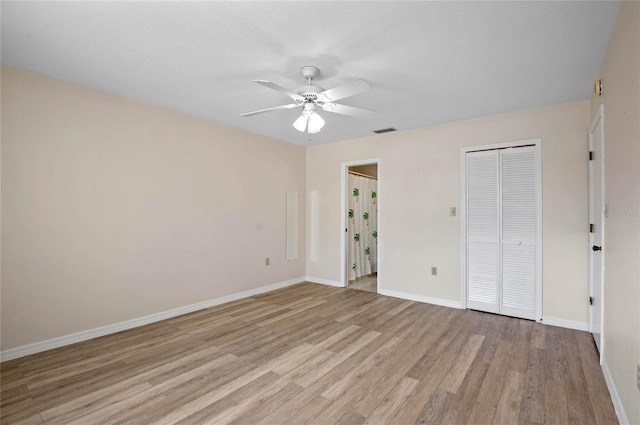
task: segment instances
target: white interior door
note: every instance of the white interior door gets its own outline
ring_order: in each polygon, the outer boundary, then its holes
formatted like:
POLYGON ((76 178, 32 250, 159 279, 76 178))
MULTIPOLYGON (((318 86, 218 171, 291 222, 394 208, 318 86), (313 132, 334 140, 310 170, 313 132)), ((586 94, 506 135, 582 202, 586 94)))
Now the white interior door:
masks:
POLYGON ((501 188, 501 294, 500 313, 507 315, 531 319, 535 319, 536 293, 536 242, 537 220, 537 194, 535 152, 533 147, 519 147, 519 148, 500 150, 501 188))
POLYGON ((466 213, 467 289, 467 307, 474 309, 495 313, 499 313, 499 254, 500 250, 499 231, 499 156, 497 150, 468 153, 466 157, 466 213))
POLYGON ((539 152, 536 146, 524 146, 471 152, 467 152, 465 158, 465 248, 467 308, 535 320, 540 310, 540 275, 539 258, 540 233, 539 152))
POLYGON ((603 301, 604 293, 603 289, 604 255, 603 246, 604 234, 604 131, 603 122, 604 116, 602 104, 594 119, 589 135, 590 160, 589 165, 589 190, 590 194, 589 201, 590 228, 589 239, 589 284, 590 306, 589 310, 590 328, 598 350, 602 353, 603 338, 602 334, 603 324, 603 301))

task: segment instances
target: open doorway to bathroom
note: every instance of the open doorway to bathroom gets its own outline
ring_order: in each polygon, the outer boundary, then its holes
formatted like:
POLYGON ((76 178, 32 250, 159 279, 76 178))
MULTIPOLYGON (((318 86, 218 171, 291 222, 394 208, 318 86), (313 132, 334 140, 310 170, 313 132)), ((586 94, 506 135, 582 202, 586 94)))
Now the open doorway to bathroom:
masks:
POLYGON ((378 207, 379 203, 378 190, 378 163, 373 163, 358 165, 352 165, 347 168, 346 195, 346 272, 347 288, 372 292, 377 292, 378 284, 377 274, 378 270, 378 207))

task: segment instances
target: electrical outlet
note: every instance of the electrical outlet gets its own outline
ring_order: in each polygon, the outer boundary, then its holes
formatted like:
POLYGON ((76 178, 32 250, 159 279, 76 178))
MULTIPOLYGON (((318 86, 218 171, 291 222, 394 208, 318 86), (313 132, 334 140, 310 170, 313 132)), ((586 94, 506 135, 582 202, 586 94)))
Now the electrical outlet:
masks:
POLYGON ((433 276, 437 276, 437 267, 431 267, 431 275, 433 276))
POLYGON ((270 265, 270 258, 267 257, 265 260, 265 265, 268 266, 270 265))
POLYGON ((450 207, 450 215, 451 217, 455 217, 456 215, 456 207, 450 207))

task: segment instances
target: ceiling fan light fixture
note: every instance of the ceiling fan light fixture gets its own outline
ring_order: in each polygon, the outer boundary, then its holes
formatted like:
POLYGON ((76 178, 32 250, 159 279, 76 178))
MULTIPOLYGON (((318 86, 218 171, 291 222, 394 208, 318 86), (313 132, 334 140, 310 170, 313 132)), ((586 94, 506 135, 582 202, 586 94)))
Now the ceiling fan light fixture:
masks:
POLYGON ((312 113, 309 115, 308 124, 308 132, 311 133, 317 133, 321 130, 325 123, 324 119, 318 114, 316 113, 312 113))
POLYGON ((304 114, 302 114, 294 121, 293 126, 295 129, 301 132, 304 132, 307 126, 308 116, 304 114))

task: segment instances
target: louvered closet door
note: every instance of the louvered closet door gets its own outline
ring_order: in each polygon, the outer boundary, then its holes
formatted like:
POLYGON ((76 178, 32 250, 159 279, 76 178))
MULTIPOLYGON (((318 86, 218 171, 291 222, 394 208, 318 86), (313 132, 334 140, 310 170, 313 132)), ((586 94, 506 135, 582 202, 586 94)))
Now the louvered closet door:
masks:
POLYGON ((467 307, 473 309, 535 320, 537 271, 536 264, 537 246, 538 200, 536 151, 533 146, 466 153, 466 251, 467 307))
POLYGON ((500 150, 501 191, 501 292, 500 313, 507 315, 531 319, 535 319, 536 269, 537 200, 535 151, 533 147, 522 147, 510 149, 500 150))
POLYGON ((467 270, 467 304, 468 308, 497 313, 499 312, 499 191, 499 156, 498 151, 469 152, 466 156, 466 222, 467 226, 466 230, 467 240, 466 246, 467 270))

